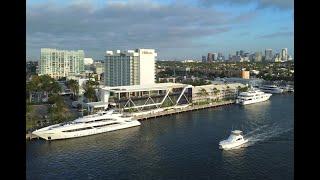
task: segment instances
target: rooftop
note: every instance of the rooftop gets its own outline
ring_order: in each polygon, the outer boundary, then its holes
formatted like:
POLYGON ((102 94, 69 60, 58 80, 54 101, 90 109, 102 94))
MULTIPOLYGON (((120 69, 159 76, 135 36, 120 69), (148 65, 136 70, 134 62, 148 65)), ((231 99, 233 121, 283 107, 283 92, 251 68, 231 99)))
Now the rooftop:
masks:
POLYGON ((107 90, 115 92, 125 92, 142 91, 159 90, 165 90, 169 88, 177 88, 181 87, 182 88, 188 86, 192 87, 191 86, 191 85, 179 83, 154 83, 156 84, 145 85, 141 85, 123 86, 113 86, 115 87, 105 86, 100 89, 107 90))

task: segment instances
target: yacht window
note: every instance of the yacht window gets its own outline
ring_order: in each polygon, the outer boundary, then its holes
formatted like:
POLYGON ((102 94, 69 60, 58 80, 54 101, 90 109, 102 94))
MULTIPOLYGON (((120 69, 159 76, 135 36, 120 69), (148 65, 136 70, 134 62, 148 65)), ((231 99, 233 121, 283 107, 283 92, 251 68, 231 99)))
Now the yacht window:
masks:
POLYGON ((102 121, 107 120, 112 120, 110 119, 97 119, 99 120, 88 121, 84 123, 89 123, 102 121))
POLYGON ((92 129, 92 127, 85 127, 87 128, 82 128, 69 130, 63 131, 61 132, 72 132, 85 130, 90 129, 92 129))
POLYGON ((92 126, 95 128, 107 126, 116 124, 120 124, 118 123, 109 123, 111 124, 106 124, 102 125, 92 126))

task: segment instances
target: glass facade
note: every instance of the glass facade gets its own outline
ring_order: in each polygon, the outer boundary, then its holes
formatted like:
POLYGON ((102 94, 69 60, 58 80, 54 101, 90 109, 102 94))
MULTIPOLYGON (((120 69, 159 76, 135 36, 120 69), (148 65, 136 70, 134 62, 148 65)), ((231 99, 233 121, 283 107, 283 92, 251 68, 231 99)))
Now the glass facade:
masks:
POLYGON ((116 55, 108 55, 106 56, 105 67, 105 85, 108 86, 122 86, 133 85, 137 85, 141 82, 139 82, 140 78, 139 67, 139 60, 137 56, 132 56, 125 54, 118 54, 116 55))

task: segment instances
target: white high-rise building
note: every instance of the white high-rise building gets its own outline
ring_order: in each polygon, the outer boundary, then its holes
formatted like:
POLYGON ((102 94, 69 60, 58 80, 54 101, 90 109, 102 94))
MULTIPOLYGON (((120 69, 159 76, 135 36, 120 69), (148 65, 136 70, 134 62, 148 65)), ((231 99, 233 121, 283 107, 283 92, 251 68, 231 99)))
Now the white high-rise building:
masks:
POLYGON ((155 83, 155 59, 157 55, 154 49, 138 49, 134 50, 121 51, 119 50, 113 51, 106 51, 105 67, 104 80, 106 86, 117 86, 140 85, 149 85, 155 83))
POLYGON ((288 59, 288 49, 287 48, 283 48, 281 51, 281 60, 283 61, 287 61, 288 59))
POLYGON ((92 58, 84 58, 84 65, 92 65, 94 61, 92 58))
POLYGON ((70 75, 75 75, 84 72, 84 51, 82 50, 73 51, 65 50, 60 50, 48 48, 41 48, 39 66, 39 75, 43 75, 47 74, 53 78, 58 79, 62 77, 66 77, 70 75))

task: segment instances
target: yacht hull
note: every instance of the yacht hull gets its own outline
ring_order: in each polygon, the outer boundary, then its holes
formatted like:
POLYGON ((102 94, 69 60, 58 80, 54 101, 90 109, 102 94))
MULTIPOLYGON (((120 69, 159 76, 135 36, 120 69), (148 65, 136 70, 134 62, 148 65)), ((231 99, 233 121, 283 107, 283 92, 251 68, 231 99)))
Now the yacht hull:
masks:
POLYGON ((49 129, 51 126, 44 128, 38 130, 33 132, 34 135, 38 136, 43 139, 50 141, 53 140, 64 139, 80 137, 98 134, 112 131, 124 129, 141 125, 141 123, 140 122, 135 120, 136 121, 127 122, 119 124, 108 126, 107 127, 95 128, 80 131, 72 132, 63 132, 60 130, 49 130, 49 129))
POLYGON ((240 101, 236 102, 241 105, 247 105, 256 103, 263 102, 269 100, 269 98, 272 96, 270 95, 264 95, 262 98, 250 100, 240 101))
POLYGON ((266 93, 279 94, 283 93, 283 90, 281 89, 276 89, 272 90, 264 89, 261 88, 260 90, 266 93))
POLYGON ((220 149, 228 150, 240 147, 242 145, 248 142, 247 138, 246 140, 245 140, 238 142, 229 143, 221 144, 219 146, 220 149))

